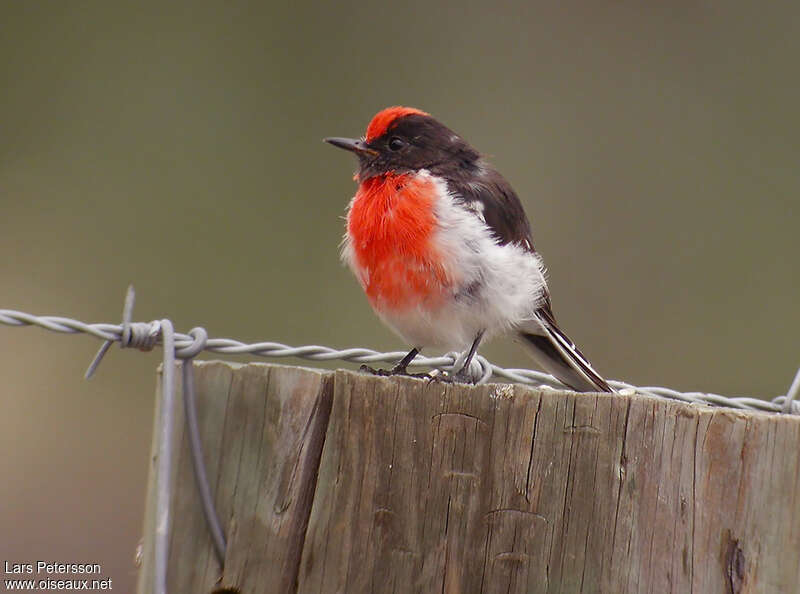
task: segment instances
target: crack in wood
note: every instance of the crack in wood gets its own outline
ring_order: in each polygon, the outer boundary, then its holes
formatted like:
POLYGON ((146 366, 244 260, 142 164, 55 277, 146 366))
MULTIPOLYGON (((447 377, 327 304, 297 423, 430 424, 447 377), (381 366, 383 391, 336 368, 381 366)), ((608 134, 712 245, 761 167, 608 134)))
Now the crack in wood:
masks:
POLYGON ((504 508, 500 509, 495 509, 488 512, 483 516, 489 521, 496 514, 506 513, 513 514, 520 514, 524 517, 529 518, 532 520, 540 520, 549 523, 546 517, 540 514, 531 511, 509 508, 504 508))
POLYGON ((739 540, 731 537, 729 532, 728 539, 727 549, 725 553, 725 567, 726 585, 728 590, 728 594, 741 594, 746 573, 745 572, 745 556, 739 540))
POLYGON ((300 481, 305 487, 298 489, 300 496, 290 532, 290 539, 287 546, 287 563, 281 580, 282 592, 297 592, 299 571, 317 484, 321 459, 326 437, 333 401, 333 376, 327 376, 322 379, 322 384, 309 421, 311 427, 304 445, 308 451, 300 481))

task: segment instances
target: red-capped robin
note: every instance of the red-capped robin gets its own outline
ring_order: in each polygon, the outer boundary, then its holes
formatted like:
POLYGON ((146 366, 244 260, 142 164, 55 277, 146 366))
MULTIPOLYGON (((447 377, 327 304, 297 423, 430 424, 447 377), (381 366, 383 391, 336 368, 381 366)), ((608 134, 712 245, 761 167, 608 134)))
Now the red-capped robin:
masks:
POLYGON ((414 348, 391 371, 379 370, 382 375, 407 374, 407 367, 424 346, 467 352, 460 370, 451 379, 468 382, 468 367, 482 339, 513 331, 541 366, 575 391, 613 391, 555 322, 541 256, 535 251, 529 224, 520 201, 508 182, 463 138, 422 110, 396 106, 380 111, 369 123, 364 138, 326 138, 327 143, 355 153, 358 158, 358 190, 349 205, 341 258, 356 275, 377 315, 414 348))

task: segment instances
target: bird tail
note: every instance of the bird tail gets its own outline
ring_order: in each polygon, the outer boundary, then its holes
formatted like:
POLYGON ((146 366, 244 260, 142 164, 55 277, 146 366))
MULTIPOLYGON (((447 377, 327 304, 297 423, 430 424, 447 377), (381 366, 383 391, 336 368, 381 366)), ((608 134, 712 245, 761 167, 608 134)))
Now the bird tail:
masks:
POLYGON ((549 308, 542 308, 536 311, 536 319, 517 329, 519 336, 537 363, 567 386, 579 392, 614 392, 605 380, 594 370, 589 362, 570 339, 557 325, 549 308))

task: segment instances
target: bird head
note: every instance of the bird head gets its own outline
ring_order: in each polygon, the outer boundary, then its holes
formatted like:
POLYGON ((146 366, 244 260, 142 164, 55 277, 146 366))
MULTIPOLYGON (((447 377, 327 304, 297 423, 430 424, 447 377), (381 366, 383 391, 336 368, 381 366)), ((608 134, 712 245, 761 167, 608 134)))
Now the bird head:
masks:
POLYGON ((480 155, 457 134, 427 113, 415 108, 395 106, 384 109, 374 116, 367 127, 365 136, 358 139, 336 137, 326 138, 325 141, 335 146, 355 153, 360 161, 357 177, 360 181, 390 173, 408 173, 425 169, 446 175, 448 170, 459 170, 474 167, 480 155))

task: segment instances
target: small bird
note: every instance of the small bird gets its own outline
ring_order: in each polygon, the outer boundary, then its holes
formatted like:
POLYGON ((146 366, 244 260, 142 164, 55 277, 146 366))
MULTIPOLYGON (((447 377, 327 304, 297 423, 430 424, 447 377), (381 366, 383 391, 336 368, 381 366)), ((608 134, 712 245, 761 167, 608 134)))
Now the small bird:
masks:
POLYGON ((542 259, 534 249, 530 226, 520 201, 510 184, 464 139, 423 110, 395 105, 378 112, 368 124, 365 136, 359 139, 332 137, 324 140, 332 145, 353 152, 358 157, 357 192, 349 204, 341 257, 358 279, 377 315, 413 348, 392 370, 371 370, 382 375, 410 375, 406 369, 423 347, 435 347, 467 353, 459 370, 450 381, 470 382, 468 367, 482 340, 511 331, 527 346, 538 364, 575 391, 613 391, 555 322, 542 259))

